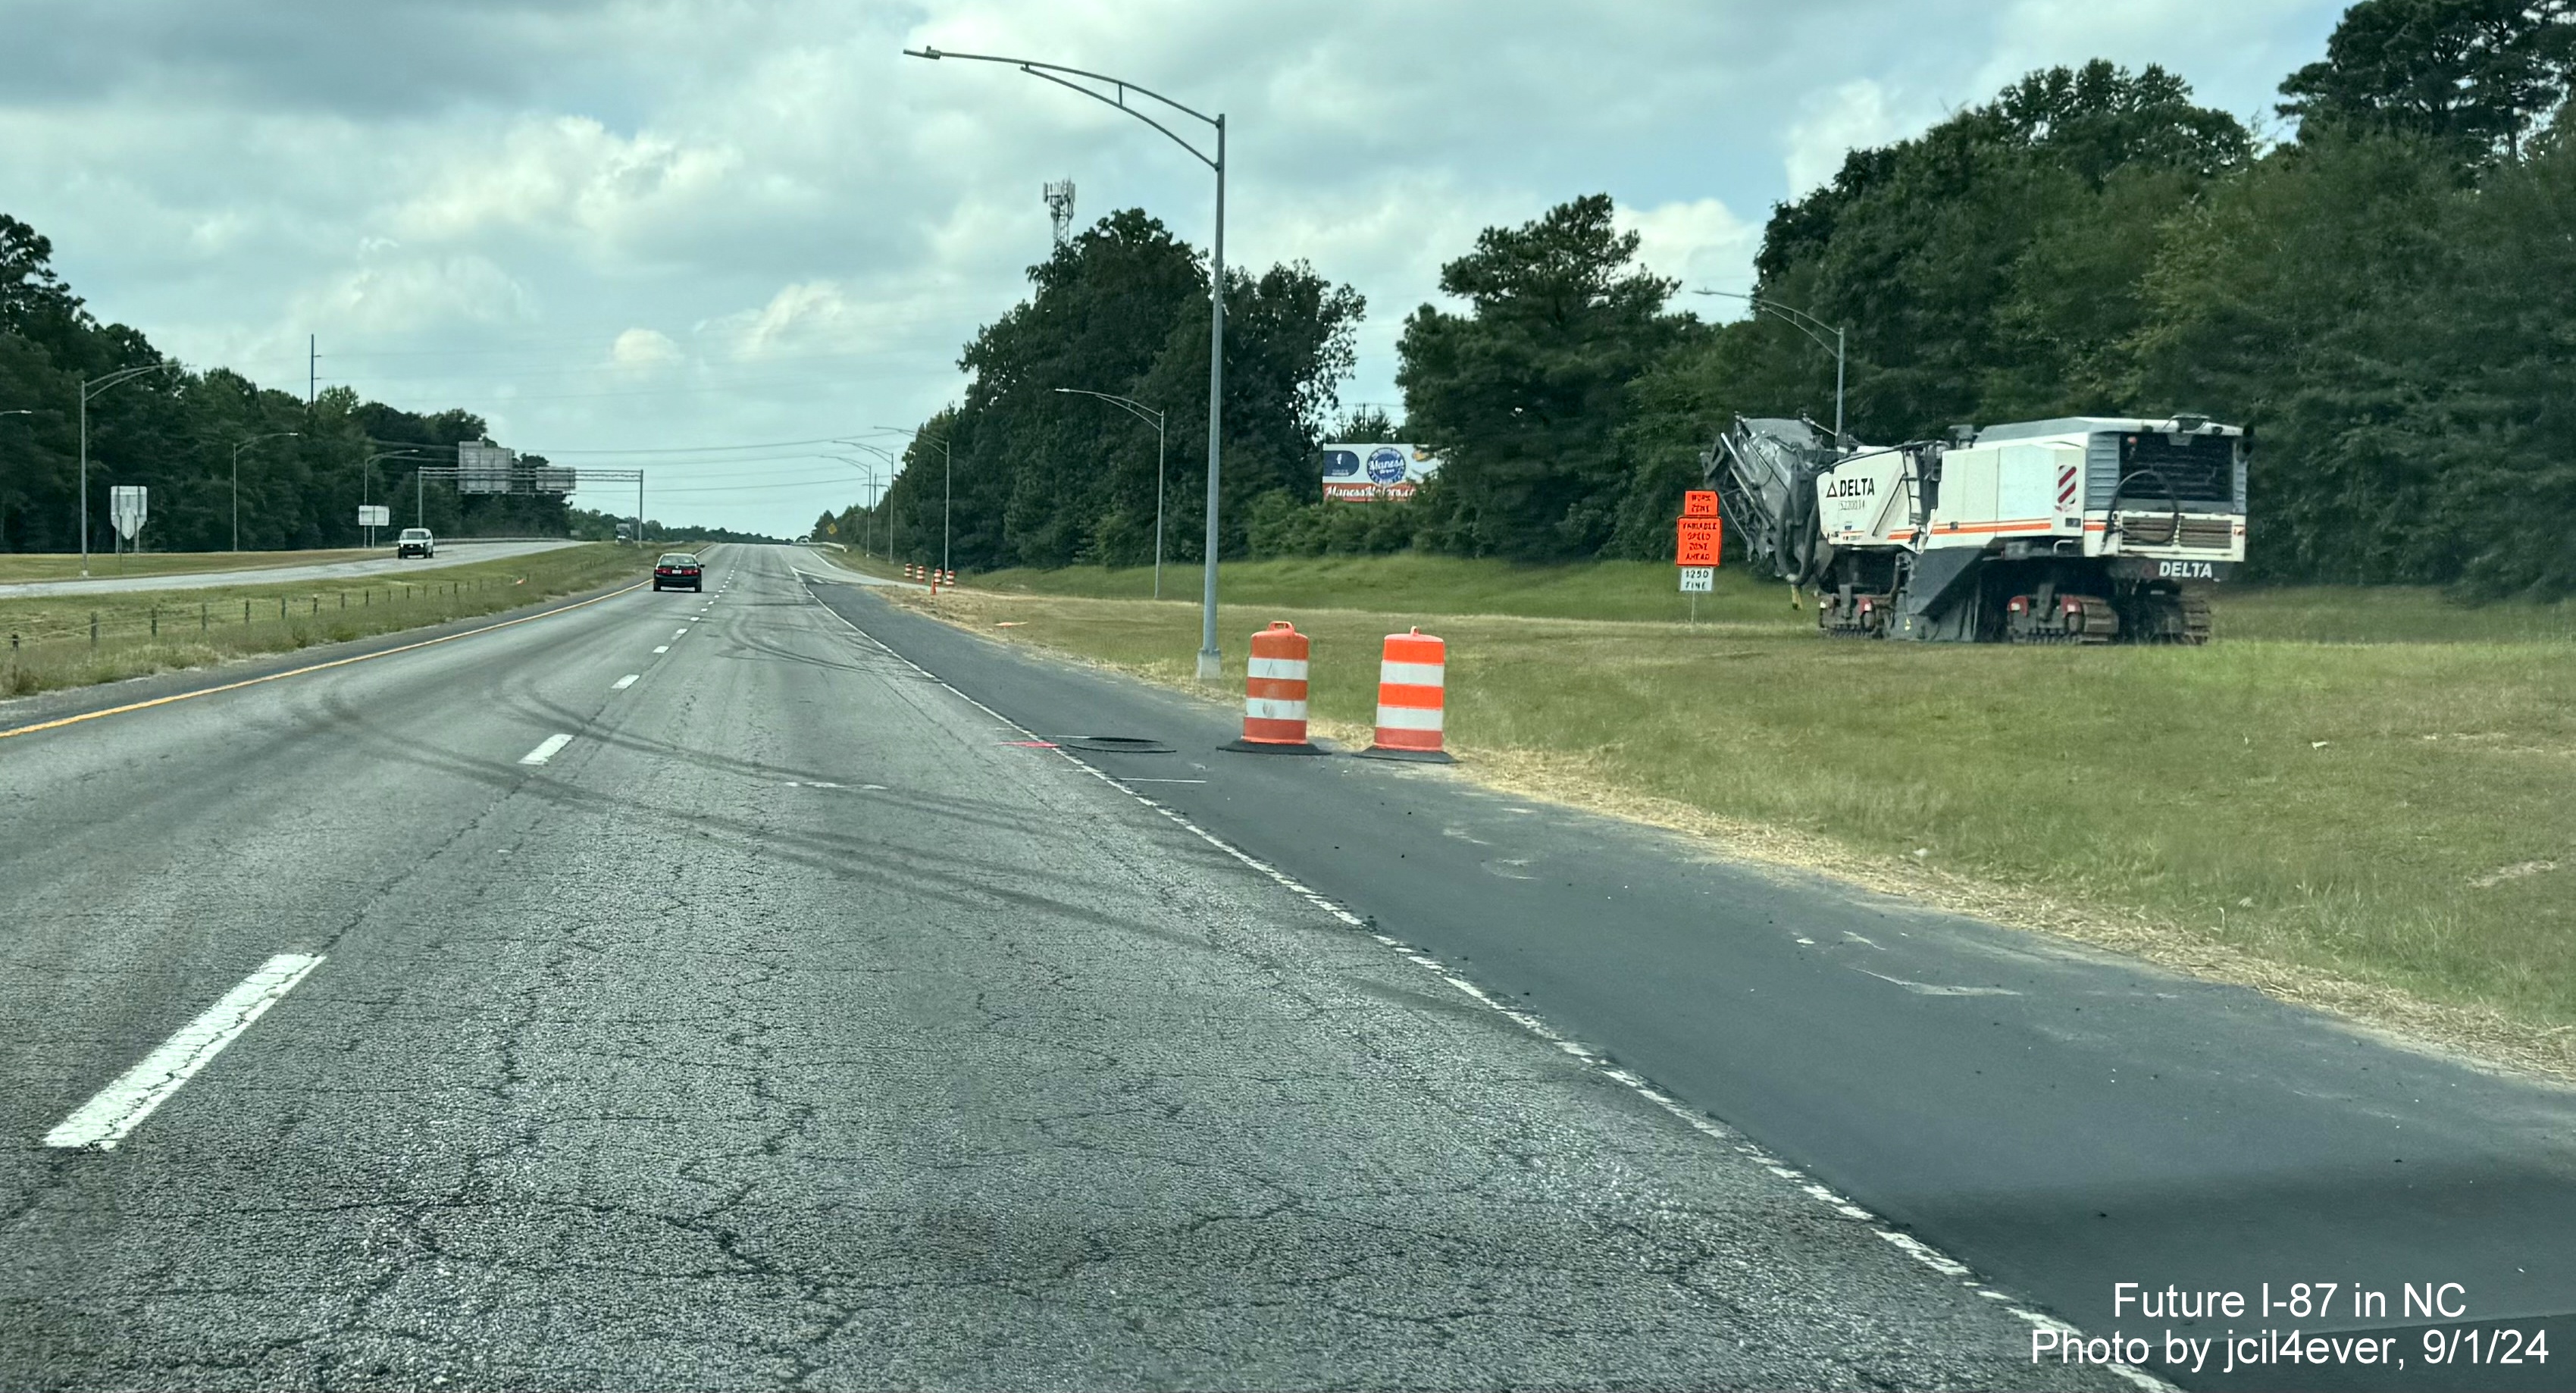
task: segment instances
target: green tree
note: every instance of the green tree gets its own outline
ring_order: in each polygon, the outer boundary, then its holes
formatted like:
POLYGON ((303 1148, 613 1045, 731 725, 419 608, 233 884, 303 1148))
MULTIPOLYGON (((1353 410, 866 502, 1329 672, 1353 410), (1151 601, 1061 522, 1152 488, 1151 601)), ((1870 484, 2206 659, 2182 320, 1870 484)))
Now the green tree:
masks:
POLYGON ((1596 194, 1564 204, 1522 227, 1485 229, 1472 252, 1443 266, 1440 289, 1468 303, 1463 315, 1425 304, 1408 318, 1400 343, 1399 374, 1411 430, 1443 457, 1442 472, 1420 498, 1435 545, 1463 552, 1533 560, 1594 554, 1613 535, 1630 467, 1619 445, 1629 386, 1681 339, 1687 319, 1663 312, 1677 285, 1634 264, 1639 238, 1614 229, 1610 197, 1596 194))
POLYGON ((2565 101, 2576 56, 2576 5, 2567 0, 2363 0, 2348 10, 2329 39, 2327 56, 2290 74, 2279 90, 2291 99, 2277 109, 2301 122, 2301 132, 2386 130, 2416 134, 2455 148, 2476 164, 2520 152, 2525 137, 2565 101))

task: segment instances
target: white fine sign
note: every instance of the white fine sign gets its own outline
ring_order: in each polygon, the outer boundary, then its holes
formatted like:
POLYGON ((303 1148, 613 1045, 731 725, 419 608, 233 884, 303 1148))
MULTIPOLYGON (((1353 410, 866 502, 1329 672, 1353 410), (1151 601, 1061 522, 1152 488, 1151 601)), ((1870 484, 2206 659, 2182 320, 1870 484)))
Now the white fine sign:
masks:
POLYGON ((112 486, 110 490, 110 514, 114 528, 123 540, 132 542, 145 522, 148 514, 148 492, 145 486, 112 486))
POLYGON ((1684 593, 1713 593, 1714 567, 1679 567, 1680 591, 1684 593))

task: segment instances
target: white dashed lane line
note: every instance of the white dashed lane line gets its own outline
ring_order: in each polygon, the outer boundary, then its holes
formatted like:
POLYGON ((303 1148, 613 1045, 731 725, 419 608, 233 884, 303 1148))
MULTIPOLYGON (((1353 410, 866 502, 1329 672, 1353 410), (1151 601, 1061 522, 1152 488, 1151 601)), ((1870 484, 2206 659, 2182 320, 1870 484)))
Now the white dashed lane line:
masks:
POLYGON ((568 733, 558 733, 550 736, 518 761, 521 765, 542 766, 571 742, 572 735, 568 733))
POLYGON ((621 691, 630 687, 639 680, 641 674, 628 674, 612 684, 612 691, 621 691))
POLYGON ((108 1151, 324 960, 320 956, 281 954, 271 958, 223 998, 107 1086, 45 1136, 45 1146, 108 1151))
POLYGON ((652 651, 656 654, 665 654, 670 650, 668 645, 656 646, 652 651))

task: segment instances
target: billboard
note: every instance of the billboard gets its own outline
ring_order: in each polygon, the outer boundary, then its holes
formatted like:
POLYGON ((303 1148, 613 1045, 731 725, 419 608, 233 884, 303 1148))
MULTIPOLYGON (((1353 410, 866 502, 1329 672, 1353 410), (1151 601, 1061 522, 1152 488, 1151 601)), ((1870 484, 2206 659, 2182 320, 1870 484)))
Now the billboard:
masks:
POLYGON ((1320 447, 1323 498, 1329 501, 1375 502, 1411 499, 1421 483, 1438 471, 1440 461, 1425 448, 1407 443, 1327 443, 1320 447))
POLYGON ((517 452, 485 441, 459 442, 457 446, 457 489, 462 494, 490 494, 511 492, 517 452))

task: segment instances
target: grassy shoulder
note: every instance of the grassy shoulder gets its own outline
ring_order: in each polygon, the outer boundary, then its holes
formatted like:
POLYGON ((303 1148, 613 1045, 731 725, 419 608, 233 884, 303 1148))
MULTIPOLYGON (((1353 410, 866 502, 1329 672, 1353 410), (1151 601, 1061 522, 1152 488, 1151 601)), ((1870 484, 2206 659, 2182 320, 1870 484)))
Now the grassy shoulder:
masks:
MULTIPOLYGON (((91 574, 99 577, 174 575, 243 571, 380 558, 390 554, 389 547, 321 550, 192 553, 94 554, 88 559, 91 574)), ((0 553, 0 583, 65 580, 79 577, 83 560, 77 553, 0 553)))
POLYGON ((66 597, 0 599, 0 697, 212 665, 234 657, 277 653, 450 622, 647 577, 651 557, 630 546, 596 543, 507 559, 430 567, 390 575, 263 585, 253 582, 207 589, 117 592, 66 597))
MULTIPOLYGON (((1227 568, 1226 642, 1238 675, 1244 633, 1289 618, 1314 639, 1312 707, 1329 736, 1366 738, 1380 637, 1418 622, 1450 641, 1450 741, 1473 777, 1711 835, 1737 852, 1817 867, 2037 928, 2064 932, 2561 1073, 2576 1076, 2576 703, 2576 631, 2564 606, 2457 611, 2427 592, 2283 591, 2231 595, 2219 643, 2203 649, 1922 646, 1823 640, 1778 592, 1723 596, 1703 610, 1733 616, 1699 624, 1494 613, 1534 578, 1506 573, 1442 591, 1420 580, 1469 563, 1403 558, 1379 571, 1227 568), (1266 583, 1279 595, 1377 601, 1363 609, 1257 598, 1266 583)), ((1032 583, 1013 593, 977 586, 942 598, 940 613, 982 631, 1190 687, 1197 607, 1039 593, 1032 583)), ((1596 568, 1553 604, 1582 604, 1580 587, 1622 584, 1616 569, 1596 568)))
MULTIPOLYGON (((1740 567, 1719 571, 1714 592, 1700 597, 1695 610, 1667 563, 1620 561, 1525 567, 1457 558, 1404 554, 1373 557, 1288 558, 1224 564, 1221 583, 1227 603, 1428 614, 1488 614, 1538 618, 1656 621, 1734 621, 1813 629, 1812 597, 1796 600, 1785 585, 1757 581, 1740 567)), ((2576 639, 2576 603, 2467 605, 2429 587, 2279 587, 2225 589, 2214 600, 2221 637, 2356 643, 2576 639)), ((1152 595, 1152 568, 1071 567, 1055 570, 1010 569, 964 577, 969 588, 1015 594, 1144 600, 1152 595)), ((1162 580, 1165 599, 1196 603, 1202 571, 1191 564, 1166 564, 1162 580)))

